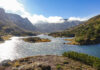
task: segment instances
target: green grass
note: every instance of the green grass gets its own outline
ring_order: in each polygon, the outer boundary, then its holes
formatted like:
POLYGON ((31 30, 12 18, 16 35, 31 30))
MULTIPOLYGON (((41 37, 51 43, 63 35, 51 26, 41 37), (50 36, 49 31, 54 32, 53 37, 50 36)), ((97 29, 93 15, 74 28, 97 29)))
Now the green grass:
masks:
POLYGON ((83 63, 91 66, 97 69, 98 70, 100 70, 100 58, 88 55, 88 54, 81 53, 70 51, 72 52, 65 52, 62 54, 64 57, 68 57, 75 60, 79 61, 83 63))
POLYGON ((59 70, 63 68, 60 64, 57 64, 56 68, 59 70))

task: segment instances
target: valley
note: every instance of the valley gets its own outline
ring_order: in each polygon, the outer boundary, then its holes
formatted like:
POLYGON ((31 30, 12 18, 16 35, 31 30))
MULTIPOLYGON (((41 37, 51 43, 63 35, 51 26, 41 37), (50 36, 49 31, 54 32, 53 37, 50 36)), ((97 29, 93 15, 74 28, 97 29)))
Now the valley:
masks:
MULTIPOLYGON (((60 19, 61 22, 62 20, 65 22, 59 23, 50 23, 46 21, 45 23, 40 22, 36 24, 34 24, 27 18, 25 18, 19 15, 11 13, 6 13, 4 9, 0 8, 0 70, 100 70, 100 47, 100 15, 95 16, 89 19, 84 21, 74 20, 69 21, 69 19, 60 19)), ((48 20, 43 17, 43 16, 41 17, 45 19, 46 20, 48 20)))

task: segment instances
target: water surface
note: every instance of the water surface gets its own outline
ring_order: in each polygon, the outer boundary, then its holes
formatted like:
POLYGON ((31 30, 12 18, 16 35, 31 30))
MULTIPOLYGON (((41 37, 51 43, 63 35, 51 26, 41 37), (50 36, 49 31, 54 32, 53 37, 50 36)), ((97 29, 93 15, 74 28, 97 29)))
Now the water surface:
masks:
POLYGON ((100 44, 94 45, 81 46, 75 45, 71 45, 63 44, 69 41, 65 41, 63 40, 67 38, 56 38, 46 35, 38 35, 38 37, 44 38, 48 38, 52 41, 50 42, 35 43, 31 43, 25 42, 20 38, 24 38, 22 37, 12 37, 11 40, 5 41, 4 43, 0 44, 0 61, 8 59, 12 60, 16 59, 30 56, 45 55, 61 55, 63 52, 68 51, 74 51, 79 52, 86 53, 90 55, 100 57, 100 44))

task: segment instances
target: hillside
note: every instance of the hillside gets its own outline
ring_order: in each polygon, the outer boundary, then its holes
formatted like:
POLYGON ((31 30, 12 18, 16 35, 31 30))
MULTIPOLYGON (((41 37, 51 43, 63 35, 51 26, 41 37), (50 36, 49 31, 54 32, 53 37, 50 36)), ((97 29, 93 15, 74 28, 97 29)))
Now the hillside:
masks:
POLYGON ((96 16, 90 19, 84 23, 72 28, 71 28, 68 30, 61 32, 56 33, 55 31, 55 33, 51 33, 50 35, 63 36, 69 36, 74 37, 75 36, 74 40, 72 41, 74 41, 78 44, 83 45, 92 44, 96 44, 100 43, 100 15, 96 16))
POLYGON ((82 25, 79 27, 75 29, 78 31, 75 36, 75 41, 79 43, 80 44, 95 44, 100 43, 100 15, 96 16, 92 18, 82 25))
POLYGON ((11 20, 13 20, 11 21, 19 27, 25 29, 23 30, 34 31, 36 30, 36 28, 27 18, 23 18, 20 16, 16 14, 7 13, 8 18, 11 20))

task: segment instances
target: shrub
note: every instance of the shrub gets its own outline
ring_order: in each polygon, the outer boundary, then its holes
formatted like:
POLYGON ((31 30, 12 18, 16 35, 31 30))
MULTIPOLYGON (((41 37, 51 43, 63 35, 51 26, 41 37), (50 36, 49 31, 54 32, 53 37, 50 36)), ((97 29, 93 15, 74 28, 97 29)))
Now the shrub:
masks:
POLYGON ((71 51, 73 52, 64 52, 62 55, 66 57, 73 58, 71 59, 77 60, 91 66, 99 70, 100 70, 100 59, 96 57, 92 56, 90 56, 87 54, 79 53, 75 52, 71 51))

